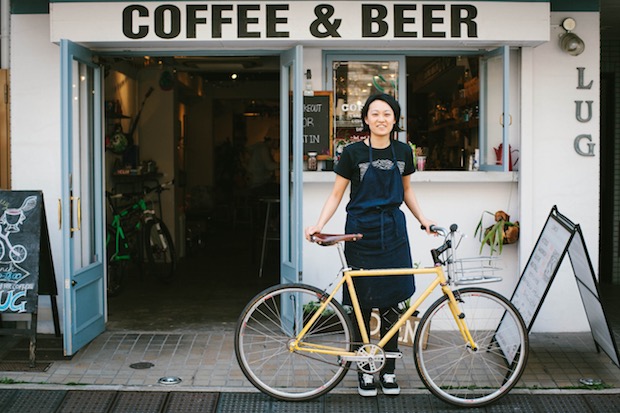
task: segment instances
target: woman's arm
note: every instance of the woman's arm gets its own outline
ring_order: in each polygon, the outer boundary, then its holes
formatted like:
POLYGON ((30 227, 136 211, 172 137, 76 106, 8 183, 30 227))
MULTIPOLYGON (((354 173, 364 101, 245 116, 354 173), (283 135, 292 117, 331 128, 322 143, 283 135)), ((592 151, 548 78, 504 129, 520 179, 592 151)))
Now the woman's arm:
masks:
POLYGON ((413 189, 410 182, 411 176, 407 175, 402 177, 403 182, 404 194, 404 201, 409 210, 411 211, 415 218, 419 221, 421 225, 425 227, 428 234, 430 234, 430 226, 435 224, 434 222, 427 219, 424 215, 418 202, 413 189))
POLYGON ((323 228, 331 218, 340 204, 344 193, 350 181, 336 173, 336 179, 333 186, 332 191, 328 197, 323 207, 317 222, 314 226, 310 226, 305 229, 305 236, 308 241, 312 234, 321 232, 323 228))

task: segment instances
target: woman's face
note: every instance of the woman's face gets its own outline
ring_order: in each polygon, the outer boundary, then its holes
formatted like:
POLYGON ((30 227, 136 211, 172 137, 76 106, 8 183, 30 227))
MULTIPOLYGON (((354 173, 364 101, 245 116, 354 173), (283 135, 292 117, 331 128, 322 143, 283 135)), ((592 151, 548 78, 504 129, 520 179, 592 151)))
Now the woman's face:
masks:
POLYGON ((391 135, 390 134, 396 122, 394 112, 389 104, 381 100, 375 100, 370 105, 365 121, 369 127, 372 135, 381 136, 391 135))

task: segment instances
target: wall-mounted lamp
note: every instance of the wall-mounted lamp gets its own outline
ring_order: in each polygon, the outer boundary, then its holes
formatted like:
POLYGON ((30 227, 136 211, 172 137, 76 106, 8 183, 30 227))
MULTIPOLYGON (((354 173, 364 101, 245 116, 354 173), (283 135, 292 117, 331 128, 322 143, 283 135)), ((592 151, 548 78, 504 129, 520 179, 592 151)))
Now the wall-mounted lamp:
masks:
POLYGON ((576 56, 582 53, 585 49, 585 45, 582 39, 577 35, 571 32, 576 26, 576 21, 572 18, 567 18, 562 21, 561 25, 566 31, 566 33, 560 36, 560 46, 562 50, 573 56, 576 56))

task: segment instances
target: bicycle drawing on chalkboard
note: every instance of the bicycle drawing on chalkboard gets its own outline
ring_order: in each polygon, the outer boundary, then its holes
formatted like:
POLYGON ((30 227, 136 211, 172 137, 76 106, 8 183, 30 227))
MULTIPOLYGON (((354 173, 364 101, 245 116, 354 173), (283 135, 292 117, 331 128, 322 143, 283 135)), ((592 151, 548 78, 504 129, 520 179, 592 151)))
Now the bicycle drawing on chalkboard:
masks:
POLYGON ((0 262, 7 252, 10 260, 14 263, 21 263, 27 258, 27 251, 26 247, 20 244, 13 245, 9 238, 10 234, 18 233, 22 230, 20 228, 26 219, 25 213, 35 208, 36 204, 36 196, 28 196, 19 208, 7 208, 0 217, 0 262))

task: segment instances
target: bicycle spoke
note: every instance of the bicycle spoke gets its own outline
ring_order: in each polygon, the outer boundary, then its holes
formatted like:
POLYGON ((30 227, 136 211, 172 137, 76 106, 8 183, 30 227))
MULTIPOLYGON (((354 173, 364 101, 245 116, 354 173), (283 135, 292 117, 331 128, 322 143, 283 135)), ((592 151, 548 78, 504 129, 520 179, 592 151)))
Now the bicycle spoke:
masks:
POLYGON ((348 351, 350 347, 350 320, 340 305, 335 302, 328 304, 325 314, 329 315, 319 317, 299 342, 312 347, 312 353, 305 346, 292 351, 289 346, 311 317, 314 312, 306 310, 307 304, 316 302, 321 293, 314 287, 298 285, 275 286, 260 294, 247 306, 239 320, 235 337, 235 350, 241 369, 249 380, 258 388, 265 393, 284 400, 306 400, 325 393, 338 384, 347 372, 348 364, 342 366, 336 356, 319 354, 321 350, 313 346, 330 346, 348 351))
POLYGON ((491 291, 473 288, 463 290, 458 294, 460 311, 465 315, 464 320, 473 339, 477 346, 476 350, 469 348, 458 329, 453 316, 447 305, 447 298, 443 297, 432 305, 422 319, 416 333, 415 346, 416 366, 424 382, 433 393, 447 402, 461 406, 482 406, 496 400, 508 392, 516 383, 524 370, 528 351, 518 351, 514 356, 514 366, 509 365, 505 352, 498 340, 498 334, 511 345, 527 349, 527 332, 522 320, 514 308, 506 299, 491 291), (425 345, 422 339, 426 334, 428 338, 425 345), (502 323, 509 320, 501 330, 502 323))

